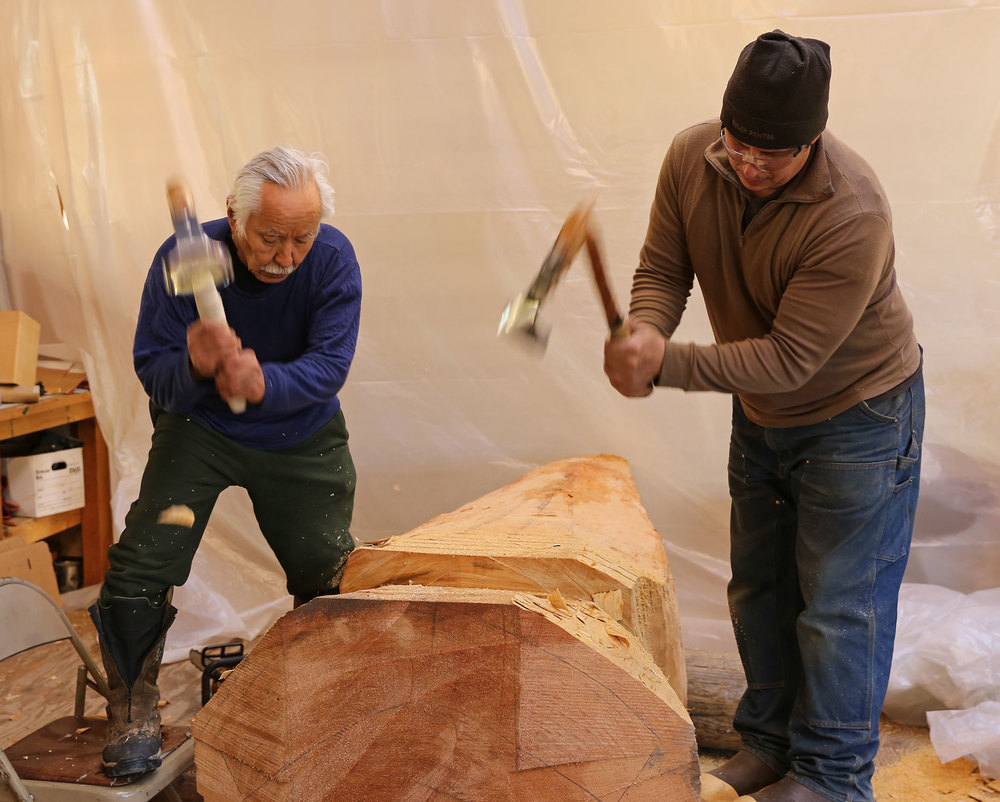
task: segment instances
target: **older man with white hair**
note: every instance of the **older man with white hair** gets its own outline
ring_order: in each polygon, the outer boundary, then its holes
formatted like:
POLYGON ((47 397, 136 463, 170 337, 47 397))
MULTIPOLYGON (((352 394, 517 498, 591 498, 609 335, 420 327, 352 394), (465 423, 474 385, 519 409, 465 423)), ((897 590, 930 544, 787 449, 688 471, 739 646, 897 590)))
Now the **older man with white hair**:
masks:
POLYGON ((154 432, 139 494, 127 515, 121 539, 109 549, 110 566, 98 600, 91 609, 112 694, 108 704, 109 732, 104 758, 107 773, 115 777, 142 774, 160 765, 160 726, 157 679, 166 633, 176 611, 169 602, 173 587, 184 583, 218 495, 229 486, 246 487, 262 533, 285 572, 288 592, 300 603, 318 595, 336 593, 353 541, 350 532, 356 476, 339 396, 354 356, 360 318, 361 278, 354 250, 342 232, 320 221, 332 214, 332 194, 323 160, 291 148, 277 147, 256 155, 239 171, 229 195, 227 217, 203 224, 206 235, 228 247, 234 266, 234 280, 220 291, 228 324, 199 319, 193 298, 171 296, 164 286, 162 262, 176 241, 168 238, 155 255, 143 291, 133 351, 136 372, 149 396, 154 432), (246 398, 246 411, 236 415, 226 402, 246 398), (185 516, 163 516, 163 510, 184 507, 185 516))

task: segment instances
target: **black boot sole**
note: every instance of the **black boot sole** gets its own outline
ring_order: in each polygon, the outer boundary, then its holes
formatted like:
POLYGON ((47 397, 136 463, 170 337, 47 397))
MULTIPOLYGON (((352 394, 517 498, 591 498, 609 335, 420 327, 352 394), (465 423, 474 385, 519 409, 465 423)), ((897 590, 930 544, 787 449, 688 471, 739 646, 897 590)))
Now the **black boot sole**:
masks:
POLYGON ((104 763, 105 773, 110 777, 116 778, 144 774, 154 770, 160 766, 162 761, 161 757, 157 754, 152 756, 140 758, 133 758, 125 760, 120 760, 115 763, 104 763))

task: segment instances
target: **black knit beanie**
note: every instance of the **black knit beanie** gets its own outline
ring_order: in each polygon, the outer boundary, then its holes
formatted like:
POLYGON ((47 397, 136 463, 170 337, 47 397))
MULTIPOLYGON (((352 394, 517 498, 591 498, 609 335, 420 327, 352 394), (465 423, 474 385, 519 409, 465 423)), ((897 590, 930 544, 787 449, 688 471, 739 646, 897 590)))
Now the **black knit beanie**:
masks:
POLYGON ((742 50, 724 95, 721 116, 722 123, 736 139, 752 147, 767 149, 780 149, 809 144, 825 127, 828 115, 828 104, 831 69, 829 44, 818 40, 791 36, 778 29, 759 37, 742 50))

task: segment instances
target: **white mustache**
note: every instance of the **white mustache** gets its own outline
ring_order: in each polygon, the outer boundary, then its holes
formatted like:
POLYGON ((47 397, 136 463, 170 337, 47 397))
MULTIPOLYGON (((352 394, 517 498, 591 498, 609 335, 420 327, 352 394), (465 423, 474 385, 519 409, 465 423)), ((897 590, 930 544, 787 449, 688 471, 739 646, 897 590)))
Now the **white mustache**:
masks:
POLYGON ((283 267, 279 265, 272 263, 259 268, 260 272, 264 273, 270 276, 279 277, 284 277, 291 274, 296 268, 296 266, 283 267))

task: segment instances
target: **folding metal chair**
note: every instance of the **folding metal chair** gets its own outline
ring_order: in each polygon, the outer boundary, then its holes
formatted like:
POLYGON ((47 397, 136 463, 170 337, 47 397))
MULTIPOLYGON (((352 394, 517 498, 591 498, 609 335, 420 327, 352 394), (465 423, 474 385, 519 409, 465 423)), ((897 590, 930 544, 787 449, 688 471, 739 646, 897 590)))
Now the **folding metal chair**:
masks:
POLYGON ((0 662, 25 651, 63 640, 70 640, 82 662, 77 669, 75 707, 73 714, 45 723, 29 735, 9 746, 0 745, 0 802, 102 802, 106 800, 149 800, 162 790, 173 802, 182 802, 172 783, 194 762, 194 744, 189 732, 181 727, 163 727, 163 760, 159 769, 131 780, 110 778, 103 773, 101 753, 104 747, 107 722, 105 718, 84 716, 85 697, 88 686, 107 698, 108 692, 106 679, 58 603, 38 586, 18 578, 4 577, 0 582, 0 662))

